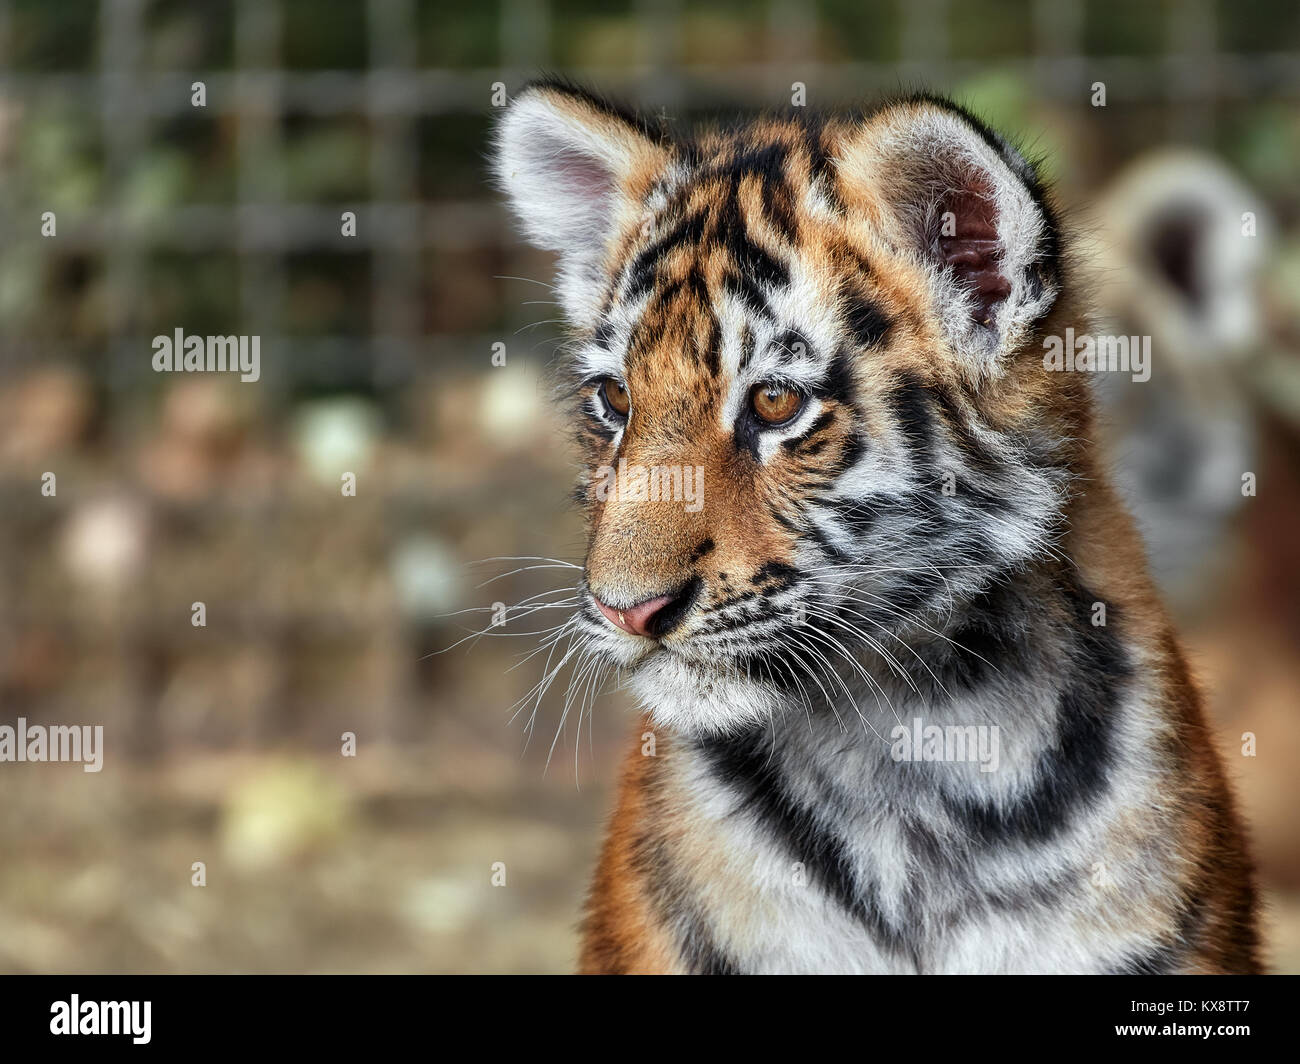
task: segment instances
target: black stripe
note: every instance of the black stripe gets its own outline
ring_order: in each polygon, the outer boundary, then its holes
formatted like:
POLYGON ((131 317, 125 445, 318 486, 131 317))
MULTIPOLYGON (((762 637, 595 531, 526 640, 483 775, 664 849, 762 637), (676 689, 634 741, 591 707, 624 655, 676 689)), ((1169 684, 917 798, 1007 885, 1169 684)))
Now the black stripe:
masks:
POLYGON ((858 348, 868 348, 880 346, 885 342, 892 328, 892 322, 880 307, 864 295, 855 295, 848 297, 845 310, 846 323, 858 348))
POLYGON ((940 572, 928 570, 903 574, 901 585, 880 596, 885 602, 869 609, 877 609, 896 625, 900 618, 907 618, 918 614, 922 609, 932 605, 938 593, 945 588, 944 578, 940 572))
POLYGON ((768 320, 773 319, 774 315, 768 303, 766 292, 747 274, 733 270, 728 270, 724 278, 724 289, 735 298, 742 302, 751 313, 768 320))
POLYGON ((851 469, 860 461, 867 448, 867 440, 862 434, 854 433, 845 439, 842 452, 828 470, 834 476, 839 476, 851 469))
POLYGON ((947 640, 936 641, 928 653, 925 667, 915 660, 904 663, 911 679, 925 697, 934 699, 972 690, 998 678, 1007 683, 1020 678, 1026 669, 1033 667, 1031 635, 1039 618, 1039 607, 1017 583, 1001 577, 975 596, 965 608, 962 622, 947 640))
POLYGON ((880 515, 880 505, 876 503, 868 503, 860 499, 850 499, 836 498, 826 504, 855 537, 863 538, 872 530, 880 515))
POLYGON ((777 561, 769 561, 759 567, 751 578, 751 584, 758 586, 770 581, 774 585, 764 589, 768 593, 782 589, 796 582, 799 576, 799 571, 789 564, 777 561))
POLYGON ((788 439, 783 441, 782 445, 787 451, 796 452, 802 457, 811 458, 816 457, 825 449, 827 441, 823 439, 810 441, 806 438, 799 439, 788 439))
POLYGON ((1039 844, 1056 836, 1103 792, 1116 755, 1112 733, 1115 708, 1133 671, 1115 629, 1119 619, 1117 606, 1107 604, 1107 626, 1096 627, 1090 623, 1095 596, 1078 585, 1065 589, 1062 595, 1071 615, 1068 620, 1070 638, 1060 652, 1071 667, 1057 698, 1055 741, 1039 756, 1032 785, 1009 804, 994 804, 967 797, 947 800, 950 809, 970 833, 986 844, 1004 843, 1039 844))
POLYGON ((699 543, 692 554, 692 562, 698 561, 713 551, 716 546, 714 541, 711 537, 707 537, 699 543))
POLYGON ((795 207, 794 195, 783 174, 762 182, 762 200, 764 215, 780 237, 788 243, 793 244, 798 240, 798 217, 795 207))
POLYGON ((837 182, 837 173, 831 163, 829 154, 826 150, 823 135, 825 121, 824 117, 801 108, 800 117, 803 123, 809 151, 809 182, 817 183, 830 201, 833 208, 841 213, 845 210, 837 182))
POLYGON ((784 175, 784 165, 788 155, 788 148, 779 142, 741 149, 734 157, 725 160, 716 167, 710 168, 703 176, 724 175, 734 180, 751 175, 767 180, 772 179, 781 179, 784 175))
POLYGON ((697 747, 718 779, 740 796, 743 807, 769 830, 791 860, 801 862, 820 887, 866 927, 873 937, 886 948, 897 950, 906 948, 903 932, 891 924, 880 909, 875 884, 858 885, 846 844, 836 833, 825 828, 817 816, 787 791, 776 757, 759 728, 742 735, 697 740, 697 747))
POLYGON ((831 361, 824 380, 812 389, 812 393, 815 397, 827 400, 832 400, 851 406, 855 397, 856 385, 853 369, 853 352, 842 347, 835 354, 831 361))
POLYGON ((687 271, 684 278, 672 281, 662 287, 655 295, 661 303, 666 303, 683 293, 694 299, 707 311, 711 306, 711 298, 704 276, 696 266, 687 271))
MULTIPOLYGON (((673 930, 684 969, 691 974, 740 974, 736 965, 716 944, 692 897, 674 873, 677 861, 667 842, 655 832, 655 826, 664 820, 659 788, 652 784, 647 791, 651 804, 648 817, 633 842, 630 862, 634 873, 648 891, 650 900, 663 925, 673 930)), ((660 765, 652 765, 652 772, 658 773, 660 765)))
POLYGON ((709 234, 724 246, 742 278, 761 287, 773 288, 787 286, 790 282, 788 267, 749 237, 733 184, 716 215, 716 226, 709 234))
POLYGON ((942 383, 934 387, 931 394, 942 413, 950 435, 962 456, 976 471, 988 477, 992 477, 1001 471, 1000 465, 974 434, 967 416, 961 408, 949 385, 942 383))
POLYGON ((676 918, 679 929, 678 935, 684 966, 690 974, 705 975, 736 975, 743 974, 733 961, 715 943, 704 921, 693 910, 679 908, 676 918))
POLYGON ((833 542, 827 533, 813 521, 809 520, 805 529, 801 530, 807 535, 833 560, 845 562, 854 560, 853 556, 843 550, 833 542))
POLYGON ((771 346, 777 350, 778 364, 784 366, 793 362, 808 361, 816 361, 811 345, 805 337, 796 330, 787 329, 774 338, 771 346))
POLYGON ((889 397, 896 425, 913 453, 916 465, 934 469, 934 420, 924 387, 914 375, 909 373, 900 375, 900 382, 889 397))
POLYGON ((756 351, 756 337, 748 322, 742 322, 740 337, 740 349, 739 370, 743 372, 749 365, 756 351))
POLYGON ((811 439, 834 422, 834 413, 828 410, 822 412, 802 435, 782 440, 781 446, 790 453, 814 454, 821 450, 825 443, 825 440, 819 442, 815 450, 807 446, 811 439))
POLYGON ((708 220, 707 212, 697 211, 676 220, 670 229, 635 256, 626 271, 628 279, 627 300, 635 300, 647 292, 654 286, 659 265, 663 258, 676 247, 697 245, 703 238, 708 220))

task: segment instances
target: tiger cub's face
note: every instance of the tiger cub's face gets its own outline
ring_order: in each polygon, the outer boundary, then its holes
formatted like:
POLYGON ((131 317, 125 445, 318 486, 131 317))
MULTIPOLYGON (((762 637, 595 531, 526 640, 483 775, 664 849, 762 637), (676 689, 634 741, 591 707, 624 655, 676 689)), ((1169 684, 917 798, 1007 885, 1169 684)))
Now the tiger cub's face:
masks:
POLYGON ((970 595, 1050 546, 1065 492, 1061 441, 1069 437, 1076 385, 1043 369, 1041 340, 1061 287, 1055 225, 1029 166, 1006 144, 945 103, 911 99, 854 120, 769 119, 692 142, 674 142, 566 85, 542 84, 526 89, 507 110, 496 145, 495 172, 534 243, 559 253, 559 295, 576 335, 563 368, 586 467, 580 486, 590 529, 578 623, 591 649, 620 666, 658 722, 695 733, 731 730, 793 706, 810 693, 832 698, 863 653, 882 649, 904 658, 903 640, 939 626, 970 595))

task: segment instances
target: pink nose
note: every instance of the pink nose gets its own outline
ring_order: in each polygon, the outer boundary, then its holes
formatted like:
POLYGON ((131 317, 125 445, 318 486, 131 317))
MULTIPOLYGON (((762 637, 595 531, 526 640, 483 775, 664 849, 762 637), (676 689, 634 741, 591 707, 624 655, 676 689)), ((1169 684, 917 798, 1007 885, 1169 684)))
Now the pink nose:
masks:
POLYGON ((593 600, 604 616, 617 627, 630 633, 649 637, 653 636, 652 625, 653 619, 666 606, 675 600, 673 595, 661 595, 620 610, 606 604, 593 596, 593 600))

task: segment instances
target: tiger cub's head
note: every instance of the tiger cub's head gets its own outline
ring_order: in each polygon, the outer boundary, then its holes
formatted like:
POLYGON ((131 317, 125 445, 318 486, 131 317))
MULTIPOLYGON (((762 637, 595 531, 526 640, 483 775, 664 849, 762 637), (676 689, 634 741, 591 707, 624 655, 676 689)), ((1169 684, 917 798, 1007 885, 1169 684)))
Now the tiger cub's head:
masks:
POLYGON ((640 699, 662 724, 698 733, 733 730, 799 704, 811 692, 829 697, 854 673, 850 661, 937 629, 971 596, 1049 548, 1064 503, 1066 448, 1085 399, 1073 377, 1044 370, 1043 337, 1061 312, 1062 277, 1056 223, 1031 166, 1002 139, 947 102, 913 97, 855 118, 772 117, 694 138, 674 138, 568 85, 540 82, 516 96, 498 127, 494 171, 531 241, 558 254, 558 294, 575 335, 563 366, 586 466, 580 487, 589 533, 578 623, 591 648, 623 669, 640 699))

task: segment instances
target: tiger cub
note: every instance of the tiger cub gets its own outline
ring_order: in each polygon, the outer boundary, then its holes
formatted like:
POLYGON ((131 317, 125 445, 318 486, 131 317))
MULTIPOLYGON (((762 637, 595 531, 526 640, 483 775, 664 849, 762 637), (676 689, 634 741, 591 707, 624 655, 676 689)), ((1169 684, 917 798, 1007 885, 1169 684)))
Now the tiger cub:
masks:
POLYGON ((564 370, 587 471, 578 486, 590 530, 577 612, 569 624, 584 651, 617 668, 642 707, 586 913, 580 969, 589 973, 1241 973, 1259 971, 1251 868, 1234 804, 1184 658, 1147 574, 1142 545, 1097 456, 1087 373, 1058 371, 1043 357, 1051 339, 1088 326, 1055 210, 1033 167, 1005 140, 949 101, 918 95, 855 117, 774 116, 693 137, 674 136, 563 82, 532 83, 509 104, 494 139, 494 173, 533 243, 558 253, 558 295, 574 334, 564 370))

